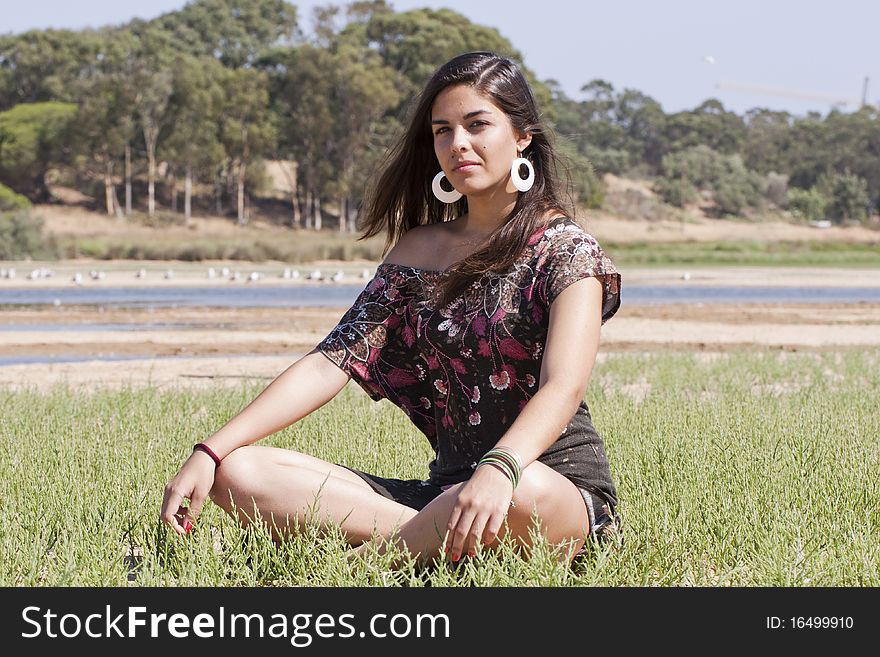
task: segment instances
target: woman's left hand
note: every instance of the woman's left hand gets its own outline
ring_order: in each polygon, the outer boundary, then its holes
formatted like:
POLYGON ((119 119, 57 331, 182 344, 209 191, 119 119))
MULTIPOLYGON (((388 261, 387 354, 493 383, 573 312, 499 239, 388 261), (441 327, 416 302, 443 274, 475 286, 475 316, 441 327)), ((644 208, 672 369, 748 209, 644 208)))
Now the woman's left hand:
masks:
POLYGON ((461 489, 451 513, 447 527, 448 532, 446 550, 455 562, 465 553, 471 556, 475 555, 477 542, 489 545, 495 540, 503 524, 511 504, 513 493, 512 483, 502 471, 492 465, 484 464, 476 469, 473 475, 461 489))

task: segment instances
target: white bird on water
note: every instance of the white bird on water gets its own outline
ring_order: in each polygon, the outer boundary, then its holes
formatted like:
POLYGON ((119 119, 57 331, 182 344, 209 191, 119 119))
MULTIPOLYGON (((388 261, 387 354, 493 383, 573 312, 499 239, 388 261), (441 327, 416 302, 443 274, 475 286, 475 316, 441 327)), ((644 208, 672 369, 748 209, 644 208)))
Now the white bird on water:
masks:
POLYGON ((140 268, 136 273, 136 278, 140 279, 146 277, 146 271, 144 268, 140 268))
POLYGON ((73 276, 71 281, 77 285, 81 285, 83 280, 83 276, 80 272, 76 272, 73 276))
POLYGON ((221 271, 221 275, 224 277, 228 277, 230 274, 230 269, 227 267, 223 267, 221 271))
POLYGON ((173 278, 174 274, 172 269, 167 269, 164 275, 164 279, 169 280, 173 278))
POLYGON ((343 272, 340 270, 331 276, 331 280, 334 282, 338 282, 342 280, 344 276, 343 272))
POLYGON ((212 267, 207 270, 207 278, 209 279, 213 279, 216 277, 216 273, 215 269, 212 267))
POLYGON ((261 275, 260 273, 255 271, 250 273, 247 280, 250 282, 255 282, 260 280, 261 279, 261 275))
POLYGON ((323 276, 320 270, 314 270, 306 277, 310 280, 322 280, 323 276))
POLYGON ((361 279, 365 280, 370 278, 370 273, 369 269, 364 268, 361 273, 361 279))
POLYGON ((689 272, 685 272, 681 275, 681 279, 686 281, 691 279, 691 275, 689 272))
POLYGON ((230 274, 229 279, 231 281, 236 281, 240 279, 241 275, 239 271, 235 271, 230 274))

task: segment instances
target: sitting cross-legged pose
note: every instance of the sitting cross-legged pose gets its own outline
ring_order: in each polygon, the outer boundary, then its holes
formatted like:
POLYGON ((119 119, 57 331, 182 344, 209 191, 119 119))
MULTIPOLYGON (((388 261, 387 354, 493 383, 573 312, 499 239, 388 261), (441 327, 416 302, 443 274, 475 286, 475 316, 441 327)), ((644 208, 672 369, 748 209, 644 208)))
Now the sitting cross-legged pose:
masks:
POLYGON ((527 81, 515 63, 494 53, 475 52, 458 56, 438 69, 422 91, 407 127, 379 170, 363 212, 363 238, 385 233, 389 250, 374 276, 328 336, 276 378, 247 407, 197 447, 166 487, 160 518, 181 535, 189 532, 208 496, 245 526, 260 516, 278 542, 306 521, 338 525, 352 547, 374 540, 396 544, 424 562, 439 556, 443 546, 452 561, 495 546, 506 534, 527 550, 536 531, 569 560, 589 538, 615 529, 617 497, 603 445, 583 400, 598 348, 601 325, 619 310, 621 276, 594 238, 579 225, 559 186, 557 157, 527 81), (291 450, 252 445, 301 419, 331 400, 353 378, 373 400, 387 399, 401 409, 431 443, 435 455, 425 481, 382 478, 291 450))

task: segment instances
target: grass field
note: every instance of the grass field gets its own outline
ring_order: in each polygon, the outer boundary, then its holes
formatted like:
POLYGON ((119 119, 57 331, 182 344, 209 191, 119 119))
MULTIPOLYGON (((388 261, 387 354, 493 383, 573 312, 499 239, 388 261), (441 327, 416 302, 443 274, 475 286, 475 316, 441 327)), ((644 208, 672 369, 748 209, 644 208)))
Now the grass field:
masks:
MULTIPOLYGON (((0 392, 4 411, 0 420, 0 585, 168 586, 413 585, 809 586, 880 585, 880 412, 880 350, 809 354, 751 351, 717 354, 612 354, 597 366, 586 396, 597 428, 604 438, 621 502, 624 541, 595 546, 571 568, 560 566, 545 546, 526 559, 508 550, 479 556, 455 569, 445 563, 423 572, 388 569, 390 555, 349 563, 341 537, 307 531, 275 549, 264 532, 242 530, 212 504, 208 504, 193 534, 182 540, 157 522, 163 488, 193 446, 256 395, 258 387, 213 391, 101 390, 82 395, 58 388, 49 394, 0 392)), ((424 477, 429 447, 401 412, 386 402, 374 404, 352 384, 327 406, 263 443, 300 450, 383 475, 424 477)))
MULTIPOLYGON (((271 238, 251 235, 233 238, 205 237, 186 240, 129 237, 125 239, 111 237, 61 238, 59 252, 68 258, 85 257, 100 259, 201 261, 205 260, 280 261, 299 264, 325 259, 347 260, 358 259, 381 261, 383 242, 379 237, 358 243, 353 236, 330 233, 315 235, 305 231, 274 234, 271 238)), ((877 244, 824 241, 789 241, 775 242, 741 240, 735 241, 681 242, 604 242, 603 247, 616 263, 623 266, 679 265, 808 266, 880 267, 880 249, 877 244)))
POLYGON ((878 244, 823 241, 785 241, 775 242, 742 240, 737 241, 679 242, 639 242, 623 243, 605 242, 604 247, 616 263, 627 266, 703 265, 710 266, 811 266, 880 267, 880 248, 878 244))

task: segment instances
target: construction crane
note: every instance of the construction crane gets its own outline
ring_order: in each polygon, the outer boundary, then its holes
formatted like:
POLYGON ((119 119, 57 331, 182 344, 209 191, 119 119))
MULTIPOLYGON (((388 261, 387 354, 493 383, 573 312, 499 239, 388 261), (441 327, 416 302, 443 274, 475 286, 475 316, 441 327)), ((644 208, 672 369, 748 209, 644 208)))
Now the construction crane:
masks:
POLYGON ((855 99, 801 92, 801 91, 727 81, 717 82, 715 88, 756 94, 776 96, 829 103, 833 107, 849 106, 858 107, 864 107, 867 103, 869 77, 864 79, 862 96, 861 100, 855 99))

